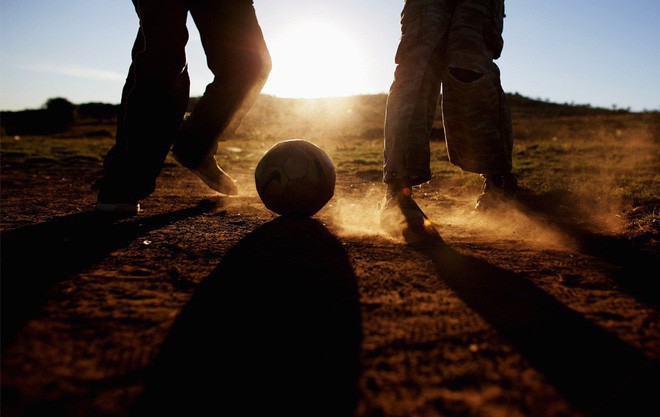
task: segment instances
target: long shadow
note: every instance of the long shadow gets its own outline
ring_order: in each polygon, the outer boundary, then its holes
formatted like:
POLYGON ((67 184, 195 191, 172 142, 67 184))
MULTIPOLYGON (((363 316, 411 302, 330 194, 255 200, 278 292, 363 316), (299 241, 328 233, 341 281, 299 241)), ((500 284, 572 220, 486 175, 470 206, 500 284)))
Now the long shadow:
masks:
POLYGON ((660 260, 657 254, 647 252, 634 242, 626 238, 601 234, 590 230, 587 224, 575 222, 576 218, 589 219, 589 213, 585 213, 579 202, 580 198, 568 191, 557 190, 537 195, 524 190, 522 194, 517 200, 517 205, 523 212, 533 216, 541 216, 543 220, 576 242, 581 253, 597 257, 615 266, 616 270, 610 275, 623 291, 627 292, 641 302, 656 308, 660 307, 660 291, 656 291, 659 284, 657 271, 660 266, 660 260))
POLYGON ((590 415, 607 416, 660 416, 660 407, 656 398, 660 390, 660 374, 657 363, 648 359, 637 350, 565 306, 520 275, 492 265, 482 260, 459 252, 439 242, 439 244, 418 249, 432 260, 439 276, 467 305, 479 314, 498 331, 578 409, 590 415))
POLYGON ((6 231, 0 235, 1 263, 0 267, 1 281, 1 326, 2 348, 6 347, 13 341, 25 322, 36 315, 45 301, 48 290, 61 281, 93 265, 115 250, 127 245, 139 235, 186 218, 215 210, 220 202, 205 200, 196 206, 158 215, 128 219, 116 215, 93 212, 86 212, 60 217, 43 223, 6 231))
POLYGON ((312 219, 277 218, 253 231, 227 252, 219 265, 201 284, 175 321, 147 378, 144 394, 135 408, 133 415, 145 416, 158 415, 330 416, 339 417, 352 415, 358 396, 357 380, 359 375, 362 332, 356 279, 343 246, 322 224, 312 219))

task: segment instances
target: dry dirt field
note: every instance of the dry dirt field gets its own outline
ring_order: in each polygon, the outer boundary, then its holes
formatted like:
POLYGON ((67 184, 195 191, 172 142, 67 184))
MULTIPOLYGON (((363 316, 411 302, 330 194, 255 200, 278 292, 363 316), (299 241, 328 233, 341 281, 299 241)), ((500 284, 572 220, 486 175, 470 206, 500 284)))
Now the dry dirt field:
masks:
POLYGON ((168 159, 154 194, 143 202, 143 212, 129 219, 94 214, 94 195, 90 189, 113 138, 80 130, 52 137, 3 136, 1 165, 2 291, 2 416, 250 415, 402 417, 465 416, 514 417, 659 415, 660 305, 658 262, 659 125, 658 114, 552 115, 517 115, 514 171, 520 178, 522 192, 512 207, 493 214, 477 214, 472 207, 481 183, 477 175, 461 172, 447 163, 442 141, 433 141, 434 179, 414 192, 419 203, 429 214, 444 243, 415 248, 379 232, 376 207, 385 189, 380 182, 381 140, 378 135, 379 110, 369 113, 354 106, 345 113, 362 115, 348 133, 290 125, 289 119, 275 115, 271 126, 249 114, 237 136, 222 145, 217 160, 239 181, 241 195, 228 198, 215 195, 191 174, 168 159), (301 136, 322 146, 336 163, 336 196, 311 219, 282 219, 266 209, 257 196, 252 175, 259 157, 275 141, 301 136))

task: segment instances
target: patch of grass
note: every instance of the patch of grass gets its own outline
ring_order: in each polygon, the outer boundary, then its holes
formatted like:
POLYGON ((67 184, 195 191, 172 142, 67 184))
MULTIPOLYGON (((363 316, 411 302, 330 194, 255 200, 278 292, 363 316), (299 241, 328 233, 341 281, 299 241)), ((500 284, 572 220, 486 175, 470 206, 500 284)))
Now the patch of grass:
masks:
POLYGON ((612 131, 603 128, 603 117, 582 117, 580 123, 572 126, 570 137, 558 135, 549 138, 529 139, 515 142, 514 157, 514 169, 531 189, 542 190, 561 188, 576 192, 632 196, 646 201, 659 193, 657 174, 660 167, 658 155, 657 140, 649 127, 649 118, 637 115, 617 116, 615 120, 607 119, 605 125, 614 123, 616 129, 612 131))
POLYGON ((67 164, 75 160, 102 161, 103 157, 114 143, 114 139, 107 138, 66 137, 48 136, 1 136, 0 141, 0 156, 5 163, 9 160, 17 162, 28 162, 38 160, 51 160, 55 162, 67 164))
POLYGON ((382 170, 383 161, 382 150, 382 140, 380 147, 375 145, 374 141, 363 140, 355 139, 351 144, 345 143, 342 146, 330 151, 329 154, 333 160, 339 172, 352 173, 369 170, 382 170))

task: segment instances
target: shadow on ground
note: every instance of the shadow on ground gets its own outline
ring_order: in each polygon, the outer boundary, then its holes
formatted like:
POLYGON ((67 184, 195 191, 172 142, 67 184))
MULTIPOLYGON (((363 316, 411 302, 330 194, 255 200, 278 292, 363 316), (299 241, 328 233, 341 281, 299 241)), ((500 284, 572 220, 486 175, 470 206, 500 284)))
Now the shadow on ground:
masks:
POLYGON ((357 380, 359 375, 362 332, 356 279, 343 246, 322 224, 312 219, 277 218, 255 230, 228 251, 217 268, 203 281, 176 320, 147 379, 145 392, 135 409, 134 415, 209 415, 226 413, 231 415, 352 416, 358 396, 357 380))
POLYGON ((590 415, 605 416, 621 416, 626 415, 645 416, 660 415, 660 408, 656 398, 660 388, 660 374, 658 364, 649 360, 637 350, 565 306, 521 275, 492 265, 480 259, 460 253, 438 240, 437 244, 417 248, 433 261, 438 275, 467 305, 479 314, 502 335, 578 409, 590 415))
POLYGON ((534 217, 541 217, 543 222, 551 225, 578 244, 578 250, 582 253, 599 258, 614 266, 616 270, 610 276, 619 286, 621 290, 626 292, 641 302, 656 308, 660 307, 660 293, 656 289, 658 285, 657 272, 660 259, 656 254, 645 251, 641 245, 622 236, 613 236, 595 232, 589 227, 589 223, 584 221, 579 222, 575 219, 589 219, 589 213, 584 212, 584 204, 580 202, 584 199, 568 191, 558 190, 536 195, 523 189, 522 195, 517 199, 517 206, 525 213, 534 217))
POLYGON ((37 314, 45 301, 48 291, 56 284, 100 261, 111 252, 126 246, 139 236, 145 233, 175 222, 215 210, 223 204, 223 200, 206 200, 193 207, 147 217, 140 216, 128 219, 120 215, 92 212, 85 212, 56 218, 46 222, 7 231, 0 236, 1 256, 2 260, 1 269, 2 282, 1 305, 2 346, 5 347, 13 341, 25 322, 37 314))

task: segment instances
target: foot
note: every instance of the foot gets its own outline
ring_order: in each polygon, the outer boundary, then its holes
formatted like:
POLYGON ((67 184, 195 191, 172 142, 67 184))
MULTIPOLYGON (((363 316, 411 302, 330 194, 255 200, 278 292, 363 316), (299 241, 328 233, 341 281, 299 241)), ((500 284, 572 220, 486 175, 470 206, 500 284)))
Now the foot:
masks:
POLYGON ((517 180, 515 176, 511 174, 506 174, 504 175, 483 175, 484 181, 482 188, 482 192, 477 199, 477 202, 475 208, 480 211, 486 211, 498 208, 514 199, 518 189, 517 184, 517 180))
POLYGON ((98 181, 91 187, 98 192, 95 210, 98 213, 116 214, 122 216, 128 216, 137 215, 140 210, 139 200, 128 195, 125 189, 121 191, 110 189, 106 186, 104 187, 101 181, 98 181))
POLYGON ((233 179, 219 167, 213 155, 208 155, 198 166, 189 166, 175 153, 173 153, 173 157, 178 163, 187 168, 205 183, 209 187, 215 191, 227 195, 234 195, 238 194, 238 189, 233 179))
POLYGON ((435 229, 430 219, 417 204, 412 197, 412 189, 409 187, 397 188, 399 187, 389 187, 386 195, 380 206, 380 224, 382 229, 389 235, 398 238, 402 237, 410 245, 425 245, 442 243, 443 241, 435 229))
POLYGON ((95 211, 102 213, 114 214, 130 216, 137 215, 140 210, 140 204, 133 202, 107 202, 98 200, 95 207, 95 211))

